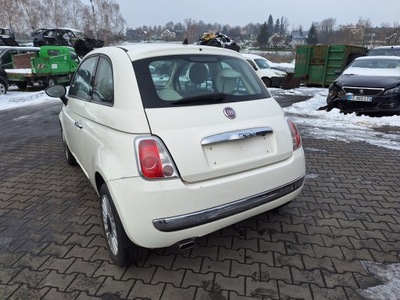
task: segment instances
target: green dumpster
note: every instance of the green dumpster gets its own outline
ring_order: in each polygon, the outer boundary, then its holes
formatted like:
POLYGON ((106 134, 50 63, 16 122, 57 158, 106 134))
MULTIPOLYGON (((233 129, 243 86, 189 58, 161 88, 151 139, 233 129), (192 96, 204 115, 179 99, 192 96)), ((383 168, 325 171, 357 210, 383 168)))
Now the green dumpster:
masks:
POLYGON ((344 70, 346 66, 356 58, 356 57, 365 56, 368 50, 366 47, 347 45, 299 45, 296 49, 296 55, 294 77, 301 78, 307 86, 318 86, 327 87, 338 77, 340 72, 344 70))

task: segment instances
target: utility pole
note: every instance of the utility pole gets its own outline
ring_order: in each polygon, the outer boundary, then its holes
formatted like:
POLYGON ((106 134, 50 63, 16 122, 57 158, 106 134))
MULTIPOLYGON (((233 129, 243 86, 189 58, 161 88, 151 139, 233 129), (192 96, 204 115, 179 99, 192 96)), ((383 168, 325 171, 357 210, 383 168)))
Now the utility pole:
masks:
POLYGON ((97 40, 97 31, 96 20, 94 6, 94 0, 90 0, 91 5, 92 9, 93 19, 94 27, 94 31, 95 37, 97 40))

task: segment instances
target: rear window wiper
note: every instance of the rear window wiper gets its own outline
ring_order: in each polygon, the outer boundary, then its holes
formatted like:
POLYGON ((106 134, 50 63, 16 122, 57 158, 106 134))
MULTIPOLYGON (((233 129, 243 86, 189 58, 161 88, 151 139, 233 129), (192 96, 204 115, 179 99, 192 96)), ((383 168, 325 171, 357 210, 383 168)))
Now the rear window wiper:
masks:
POLYGON ((219 103, 224 101, 227 95, 228 94, 222 93, 213 93, 211 94, 205 94, 197 96, 187 97, 180 100, 175 101, 171 102, 171 105, 197 105, 210 104, 219 103))

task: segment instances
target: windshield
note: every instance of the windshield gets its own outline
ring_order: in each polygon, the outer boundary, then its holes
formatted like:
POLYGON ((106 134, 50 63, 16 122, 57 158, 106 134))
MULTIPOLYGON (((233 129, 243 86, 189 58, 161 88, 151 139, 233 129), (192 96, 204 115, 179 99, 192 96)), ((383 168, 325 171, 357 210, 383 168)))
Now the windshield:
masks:
POLYGON ((269 69, 271 68, 267 61, 264 59, 255 59, 255 61, 257 65, 260 69, 269 69))
POLYGON ((133 66, 135 71, 143 101, 144 107, 148 108, 191 105, 203 105, 224 102, 233 102, 267 98, 271 96, 252 68, 245 60, 228 56, 202 55, 180 55, 178 56, 168 56, 151 58, 133 62, 133 66))

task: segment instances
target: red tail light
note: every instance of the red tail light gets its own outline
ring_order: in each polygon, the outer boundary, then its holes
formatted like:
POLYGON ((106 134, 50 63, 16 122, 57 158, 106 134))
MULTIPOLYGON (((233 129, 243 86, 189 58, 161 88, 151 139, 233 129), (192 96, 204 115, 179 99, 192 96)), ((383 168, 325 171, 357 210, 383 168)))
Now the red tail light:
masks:
POLYGON ((158 139, 151 137, 147 138, 141 138, 136 141, 136 151, 138 157, 139 167, 140 171, 145 178, 150 179, 170 178, 178 176, 177 175, 176 169, 168 153, 162 143, 158 139))
POLYGON ((294 122, 289 119, 287 119, 287 120, 290 130, 292 136, 293 146, 293 150, 295 150, 301 147, 302 145, 302 139, 299 131, 297 127, 294 123, 294 122))

